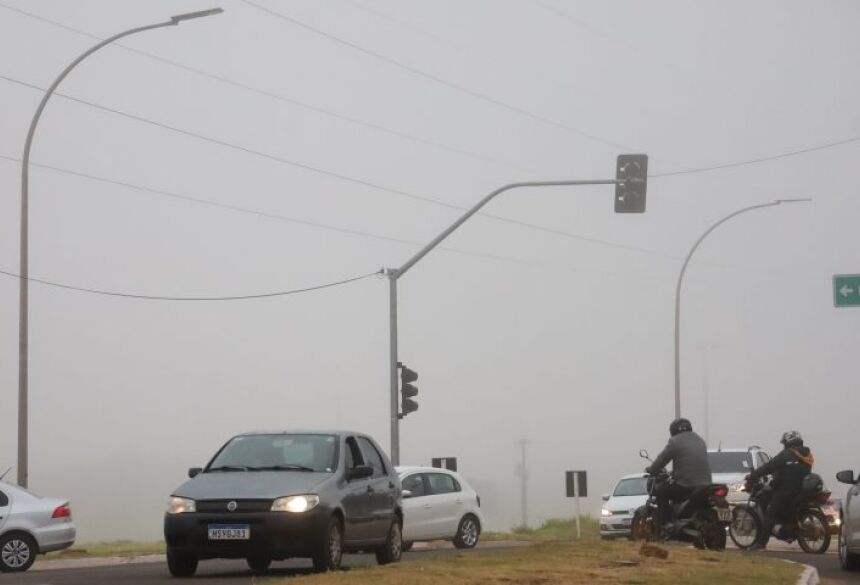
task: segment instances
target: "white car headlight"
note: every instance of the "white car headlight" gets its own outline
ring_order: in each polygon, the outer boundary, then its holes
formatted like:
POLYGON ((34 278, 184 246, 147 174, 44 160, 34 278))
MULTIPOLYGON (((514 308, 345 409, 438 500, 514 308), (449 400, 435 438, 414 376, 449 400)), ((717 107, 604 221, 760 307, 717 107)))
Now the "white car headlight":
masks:
POLYGON ((303 513, 319 505, 319 496, 312 494, 300 495, 277 498, 273 503, 271 507, 271 511, 282 512, 303 513))
POLYGON ((178 514, 192 512, 196 512, 196 504, 194 500, 180 497, 173 496, 169 498, 167 509, 167 514, 178 514))
POLYGON ((602 508, 601 511, 601 516, 605 516, 604 517, 613 515, 612 514, 612 512, 605 508, 602 508))

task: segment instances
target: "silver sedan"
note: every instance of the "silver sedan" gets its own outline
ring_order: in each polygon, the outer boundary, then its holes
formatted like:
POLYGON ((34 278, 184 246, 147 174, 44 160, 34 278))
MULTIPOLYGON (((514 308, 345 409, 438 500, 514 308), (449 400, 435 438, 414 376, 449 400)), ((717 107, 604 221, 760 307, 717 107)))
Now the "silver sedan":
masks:
POLYGON ((65 549, 74 543, 76 531, 72 518, 68 500, 53 498, 42 498, 16 485, 0 481, 0 572, 15 572, 26 571, 33 563, 37 554, 65 549))

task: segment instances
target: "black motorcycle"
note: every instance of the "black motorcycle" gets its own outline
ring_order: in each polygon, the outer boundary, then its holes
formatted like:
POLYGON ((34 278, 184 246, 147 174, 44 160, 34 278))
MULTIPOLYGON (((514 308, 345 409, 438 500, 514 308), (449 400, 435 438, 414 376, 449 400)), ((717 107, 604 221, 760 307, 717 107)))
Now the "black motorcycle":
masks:
MULTIPOLYGON (((714 484, 696 489, 689 498, 681 502, 674 502, 672 506, 672 522, 667 526, 663 526, 660 520, 655 493, 659 487, 672 480, 671 475, 663 470, 648 477, 648 501, 634 513, 631 528, 631 538, 635 540, 644 540, 649 541, 667 539, 689 542, 701 549, 723 550, 726 546, 726 530, 732 519, 732 514, 726 499, 729 490, 726 485, 714 484)), ((642 450, 639 455, 649 460, 647 451, 642 450)))
MULTIPOLYGON (((830 544, 831 538, 827 519, 820 506, 828 501, 831 493, 823 489, 823 482, 818 474, 810 474, 804 481, 804 487, 792 503, 783 523, 774 526, 773 536, 780 540, 790 543, 796 541, 806 553, 820 554, 826 552, 830 544)), ((756 542, 763 525, 764 514, 773 492, 770 482, 760 479, 753 482, 748 482, 743 489, 750 494, 748 501, 735 506, 729 532, 732 541, 741 549, 748 549, 756 542)))

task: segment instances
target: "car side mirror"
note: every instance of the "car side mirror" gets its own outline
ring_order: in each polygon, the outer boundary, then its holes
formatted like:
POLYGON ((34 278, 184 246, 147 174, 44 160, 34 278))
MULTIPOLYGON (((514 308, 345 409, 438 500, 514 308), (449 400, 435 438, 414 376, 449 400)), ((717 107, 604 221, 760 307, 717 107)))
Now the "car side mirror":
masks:
POLYGON ((608 494, 603 494, 602 496, 602 500, 605 501, 609 501, 610 497, 610 495, 608 494))
POLYGON ((839 482, 853 485, 857 481, 854 476, 853 470, 844 470, 836 473, 836 478, 839 482))
POLYGON ((360 465, 346 470, 345 477, 347 481, 349 481, 371 477, 373 474, 373 467, 366 465, 360 465))
POLYGON ((402 496, 404 499, 413 497, 414 495, 412 491, 408 490, 402 490, 402 496))
POLYGON ((641 449, 639 453, 639 456, 644 459, 646 459, 650 461, 650 459, 648 451, 645 449, 641 449))
POLYGON ((197 467, 193 467, 188 470, 188 476, 189 478, 193 478, 202 472, 202 468, 197 467))

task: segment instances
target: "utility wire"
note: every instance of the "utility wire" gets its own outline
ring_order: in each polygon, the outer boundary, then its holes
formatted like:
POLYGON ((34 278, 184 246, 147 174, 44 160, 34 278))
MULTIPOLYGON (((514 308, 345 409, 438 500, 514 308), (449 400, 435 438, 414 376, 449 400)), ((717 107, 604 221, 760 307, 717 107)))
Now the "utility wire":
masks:
MULTIPOLYGON (((538 171, 536 168, 487 154, 463 149, 390 128, 371 122, 339 113, 241 82, 207 71, 184 64, 116 41, 110 45, 153 60, 221 83, 313 112, 317 114, 333 118, 427 146, 501 166, 534 172, 538 171)), ((104 38, 80 29, 1 3, 0 7, 76 34, 100 41, 104 38)))
MULTIPOLYGON (((156 295, 148 295, 116 292, 70 285, 31 277, 27 278, 28 281, 59 288, 97 295, 144 300, 171 301, 199 301, 203 302, 214 301, 231 301, 250 300, 284 296, 320 290, 359 281, 382 273, 381 269, 370 273, 338 281, 310 287, 290 290, 246 295, 225 296, 187 297, 156 295)), ((14 278, 21 279, 21 275, 0 269, 0 274, 14 278)))
POLYGON ((621 150, 636 150, 629 147, 572 127, 564 123, 543 116, 480 92, 472 90, 401 62, 329 33, 279 12, 265 7, 249 0, 239 0, 245 4, 263 12, 321 36, 417 76, 424 78, 453 90, 470 96, 517 114, 556 128, 560 128, 572 134, 621 150))
MULTIPOLYGON (((396 195, 459 211, 467 211, 468 208, 452 204, 439 200, 356 178, 245 147, 172 126, 146 118, 97 104, 59 92, 53 94, 62 98, 167 130, 232 149, 335 178, 373 188, 396 195)), ((636 247, 584 236, 483 212, 479 212, 477 215, 494 220, 572 239, 622 249, 641 252, 646 250, 636 247)), ((38 91, 46 91, 39 86, 0 74, 0 79, 38 91)))

